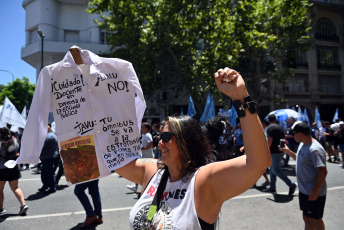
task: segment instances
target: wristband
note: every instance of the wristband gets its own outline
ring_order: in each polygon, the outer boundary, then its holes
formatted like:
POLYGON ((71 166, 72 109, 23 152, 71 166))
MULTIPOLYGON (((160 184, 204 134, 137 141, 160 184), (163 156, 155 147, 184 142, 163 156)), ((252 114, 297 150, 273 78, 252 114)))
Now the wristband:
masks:
POLYGON ((252 115, 253 114, 256 113, 256 104, 258 104, 249 97, 251 96, 248 96, 244 98, 244 102, 243 104, 238 100, 233 101, 233 105, 236 110, 237 114, 239 118, 243 117, 247 114, 245 114, 245 109, 248 109, 252 115))

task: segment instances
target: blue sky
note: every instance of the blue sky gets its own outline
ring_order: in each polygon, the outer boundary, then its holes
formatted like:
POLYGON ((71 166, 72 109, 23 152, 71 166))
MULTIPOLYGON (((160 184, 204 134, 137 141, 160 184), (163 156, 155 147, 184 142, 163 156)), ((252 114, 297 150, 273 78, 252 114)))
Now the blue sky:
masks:
MULTIPOLYGON (((1 11, 0 18, 0 28, 1 32, 0 39, 0 70, 5 70, 10 72, 14 74, 14 79, 19 78, 21 79, 24 76, 29 78, 30 82, 36 84, 36 70, 31 66, 21 59, 21 49, 25 44, 25 11, 22 5, 23 0, 0 0, 0 7, 1 11)), ((0 71, 0 84, 6 85, 12 81, 12 75, 9 73, 4 71, 0 71)))

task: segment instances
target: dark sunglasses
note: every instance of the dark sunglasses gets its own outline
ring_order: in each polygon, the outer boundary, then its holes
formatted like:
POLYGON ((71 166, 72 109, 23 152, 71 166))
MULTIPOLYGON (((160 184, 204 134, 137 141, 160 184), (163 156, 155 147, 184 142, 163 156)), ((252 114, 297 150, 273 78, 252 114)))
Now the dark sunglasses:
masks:
POLYGON ((164 132, 160 134, 160 141, 161 139, 163 143, 166 143, 171 140, 172 136, 176 136, 174 133, 170 132, 164 132))

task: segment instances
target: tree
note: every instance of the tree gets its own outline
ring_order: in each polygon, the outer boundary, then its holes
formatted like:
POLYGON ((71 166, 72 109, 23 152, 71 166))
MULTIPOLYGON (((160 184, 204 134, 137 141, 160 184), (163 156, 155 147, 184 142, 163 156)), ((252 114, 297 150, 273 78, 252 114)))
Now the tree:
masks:
POLYGON ((10 83, 6 86, 3 89, 0 93, 0 104, 4 104, 5 97, 8 97, 10 101, 14 104, 19 112, 21 112, 25 106, 29 109, 33 96, 35 88, 35 84, 31 84, 29 81, 29 78, 23 76, 22 80, 18 78, 13 82, 10 83))
MULTIPOLYGON (((245 78, 253 87, 249 87, 256 98, 260 101, 264 98, 260 92, 262 75, 268 72, 268 77, 282 80, 291 75, 290 71, 281 71, 283 58, 295 59, 296 49, 307 47, 307 38, 306 33, 309 28, 309 22, 307 12, 309 5, 306 0, 208 0, 184 0, 176 1, 154 0, 95 0, 90 3, 89 12, 93 14, 102 14, 101 18, 97 22, 99 26, 110 31, 108 38, 113 48, 112 55, 131 61, 136 69, 144 92, 151 92, 155 89, 167 87, 168 79, 176 79, 172 83, 184 86, 193 98, 199 113, 204 103, 207 91, 215 92, 215 84, 212 76, 218 68, 228 66, 249 74, 245 78), (245 62, 255 63, 252 71, 248 70, 245 62), (262 64, 270 67, 262 69, 262 64)), ((217 100, 221 101, 221 94, 217 91, 217 100)))

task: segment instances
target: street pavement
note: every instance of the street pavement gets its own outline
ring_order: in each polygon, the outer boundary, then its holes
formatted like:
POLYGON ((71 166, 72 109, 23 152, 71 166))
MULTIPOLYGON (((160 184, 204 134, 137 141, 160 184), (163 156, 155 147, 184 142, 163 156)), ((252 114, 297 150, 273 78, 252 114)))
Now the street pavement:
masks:
MULTIPOLYGON (((0 230, 54 230, 79 229, 85 218, 85 212, 73 192, 74 187, 68 187, 64 177, 62 177, 57 192, 52 194, 46 195, 38 192, 37 189, 41 187, 40 174, 35 174, 32 169, 22 172, 22 177, 19 182, 19 186, 24 192, 26 203, 29 209, 26 216, 18 216, 19 204, 7 183, 4 192, 5 196, 4 207, 7 211, 6 215, 0 216, 0 230)), ((277 182, 277 195, 260 192, 261 188, 252 188, 240 195, 226 202, 223 206, 220 216, 220 229, 240 230, 245 229, 265 230, 304 229, 302 214, 299 208, 297 190, 294 196, 287 196, 288 188, 278 177, 277 182)), ((114 173, 112 175, 101 179, 99 184, 102 201, 102 205, 104 224, 93 226, 89 229, 105 230, 112 229, 116 230, 129 229, 128 219, 130 210, 137 200, 139 195, 129 191, 126 186, 130 182, 114 173)), ((326 228, 331 230, 344 229, 344 221, 342 213, 344 206, 344 181, 343 177, 344 171, 338 164, 327 163, 328 171, 327 181, 328 189, 324 218, 326 228)), ((291 169, 285 171, 292 181, 296 181, 295 174, 295 161, 290 160, 291 169)), ((264 182, 263 176, 257 183, 258 185, 264 182)))

